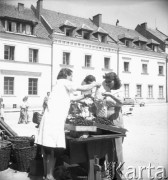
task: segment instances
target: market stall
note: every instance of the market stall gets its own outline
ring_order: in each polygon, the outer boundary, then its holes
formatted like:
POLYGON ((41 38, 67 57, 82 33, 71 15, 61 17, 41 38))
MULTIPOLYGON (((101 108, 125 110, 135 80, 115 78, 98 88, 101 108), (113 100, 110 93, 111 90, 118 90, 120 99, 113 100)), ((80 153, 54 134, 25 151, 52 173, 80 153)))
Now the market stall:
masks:
MULTIPOLYGON (((66 124, 65 128, 70 131, 67 131, 66 136, 67 148, 69 159, 69 164, 80 164, 85 165, 87 172, 88 180, 101 180, 101 167, 99 163, 99 160, 107 155, 109 163, 110 162, 117 162, 116 150, 115 145, 115 138, 124 137, 126 132, 126 129, 120 128, 115 126, 111 126, 103 124, 97 123, 93 123, 93 125, 91 126, 78 126, 67 124, 66 124), (83 136, 83 134, 86 135, 87 133, 87 137, 83 136)), ((114 175, 119 179, 120 179, 120 175, 119 177, 116 172, 114 175)))

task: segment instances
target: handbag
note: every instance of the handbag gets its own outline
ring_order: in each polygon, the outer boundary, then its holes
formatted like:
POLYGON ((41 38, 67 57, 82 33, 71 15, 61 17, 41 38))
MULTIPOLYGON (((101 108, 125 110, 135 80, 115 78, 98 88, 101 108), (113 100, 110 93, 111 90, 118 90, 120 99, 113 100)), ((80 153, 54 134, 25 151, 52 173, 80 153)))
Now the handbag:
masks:
POLYGON ((33 115, 33 120, 32 118, 33 123, 38 124, 39 125, 41 121, 43 115, 38 112, 34 112, 33 115))

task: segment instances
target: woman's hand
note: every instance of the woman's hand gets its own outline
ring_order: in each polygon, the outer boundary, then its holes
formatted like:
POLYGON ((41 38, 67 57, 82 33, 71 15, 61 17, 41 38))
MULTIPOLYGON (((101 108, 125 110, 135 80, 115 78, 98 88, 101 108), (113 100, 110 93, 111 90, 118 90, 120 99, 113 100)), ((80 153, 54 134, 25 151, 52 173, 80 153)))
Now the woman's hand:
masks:
POLYGON ((96 82, 94 83, 95 87, 100 88, 101 87, 101 83, 96 82))

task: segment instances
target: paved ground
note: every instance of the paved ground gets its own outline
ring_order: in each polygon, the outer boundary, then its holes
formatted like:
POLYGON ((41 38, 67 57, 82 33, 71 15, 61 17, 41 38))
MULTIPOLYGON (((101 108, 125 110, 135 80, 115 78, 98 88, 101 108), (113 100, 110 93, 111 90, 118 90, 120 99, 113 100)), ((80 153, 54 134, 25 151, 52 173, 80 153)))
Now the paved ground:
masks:
MULTIPOLYGON (((148 105, 144 107, 134 107, 133 114, 128 116, 124 116, 125 128, 129 129, 128 130, 127 136, 124 141, 124 158, 125 162, 124 169, 125 167, 124 174, 126 176, 130 173, 129 179, 136 174, 136 177, 144 179, 148 179, 148 169, 151 168, 151 176, 155 177, 153 176, 161 171, 160 175, 163 175, 162 171, 165 169, 165 176, 168 176, 168 104, 154 104, 152 105, 148 105), (144 169, 143 171, 139 170, 142 166, 144 169)), ((17 124, 20 115, 16 112, 12 113, 6 113, 5 121, 20 135, 36 135, 36 130, 35 125, 31 122, 28 124, 17 124)), ((10 169, 0 172, 0 180, 39 180, 43 179, 39 177, 28 177, 28 174, 19 172, 17 173, 10 169)), ((30 114, 30 120, 32 117, 32 111, 30 114)))
MULTIPOLYGON (((140 171, 138 170, 141 166, 148 168, 150 163, 152 168, 153 166, 155 169, 151 169, 151 175, 154 176, 158 172, 162 170, 156 169, 162 166, 166 169, 166 174, 168 177, 168 104, 163 104, 161 105, 154 105, 142 107, 135 107, 133 111, 133 115, 125 117, 124 118, 125 127, 129 130, 125 139, 124 144, 125 171, 125 173, 134 169, 136 172, 137 176, 140 171), (127 169, 132 166, 131 170, 127 169)), ((148 171, 147 169, 143 171, 142 175, 143 179, 148 177, 147 173, 148 171)))

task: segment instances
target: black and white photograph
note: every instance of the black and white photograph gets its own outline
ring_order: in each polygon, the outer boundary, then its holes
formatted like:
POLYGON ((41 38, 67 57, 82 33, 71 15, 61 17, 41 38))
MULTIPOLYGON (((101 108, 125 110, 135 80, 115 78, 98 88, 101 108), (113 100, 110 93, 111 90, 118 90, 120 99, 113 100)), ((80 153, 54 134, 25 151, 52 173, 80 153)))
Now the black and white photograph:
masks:
POLYGON ((0 0, 0 180, 164 180, 168 179, 168 0, 162 0, 0 0))

